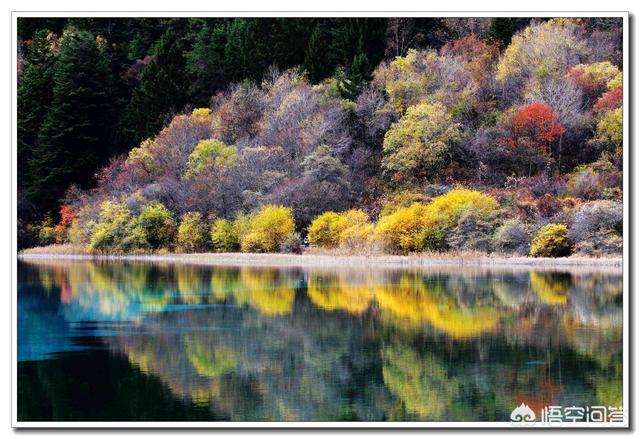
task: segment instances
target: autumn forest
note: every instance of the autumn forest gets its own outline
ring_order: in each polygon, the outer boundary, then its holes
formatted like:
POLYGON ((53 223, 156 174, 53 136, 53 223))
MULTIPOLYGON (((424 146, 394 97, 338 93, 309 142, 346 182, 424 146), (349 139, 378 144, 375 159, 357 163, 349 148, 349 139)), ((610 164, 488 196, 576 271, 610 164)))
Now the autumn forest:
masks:
POLYGON ((20 248, 51 246, 67 252, 108 253, 204 252, 299 253, 308 250, 352 254, 405 254, 461 251, 540 257, 616 255, 622 253, 623 86, 622 19, 609 18, 102 18, 20 18, 18 24, 18 239, 20 248))

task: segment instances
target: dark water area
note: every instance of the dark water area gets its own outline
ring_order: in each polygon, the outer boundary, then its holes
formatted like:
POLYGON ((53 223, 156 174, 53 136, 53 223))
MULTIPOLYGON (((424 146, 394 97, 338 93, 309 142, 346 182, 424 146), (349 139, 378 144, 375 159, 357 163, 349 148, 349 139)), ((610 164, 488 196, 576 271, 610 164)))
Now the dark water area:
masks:
POLYGON ((610 269, 565 271, 442 267, 426 270, 215 267, 183 264, 46 260, 18 263, 18 421, 509 421, 510 413, 523 402, 536 412, 548 406, 622 406, 623 325, 622 272, 610 269))

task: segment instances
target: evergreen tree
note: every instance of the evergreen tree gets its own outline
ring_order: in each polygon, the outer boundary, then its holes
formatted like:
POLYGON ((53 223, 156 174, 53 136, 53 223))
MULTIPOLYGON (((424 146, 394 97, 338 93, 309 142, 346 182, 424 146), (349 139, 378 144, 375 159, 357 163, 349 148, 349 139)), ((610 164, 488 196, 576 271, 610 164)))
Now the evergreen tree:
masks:
POLYGON ((111 153, 110 135, 111 115, 110 95, 111 87, 108 60, 103 52, 99 49, 94 36, 90 32, 69 30, 63 34, 62 41, 53 69, 53 84, 51 105, 42 124, 29 166, 29 172, 33 176, 30 189, 31 198, 45 210, 53 209, 71 182, 88 182, 96 168, 106 160, 111 153))
POLYGON ((160 39, 153 52, 153 59, 143 71, 142 80, 134 92, 124 120, 125 125, 123 128, 128 142, 134 144, 158 132, 172 115, 182 110, 188 101, 188 94, 186 68, 186 61, 184 55, 184 43, 173 30, 169 30, 160 39))
POLYGON ((304 66, 305 70, 308 72, 310 81, 313 83, 317 83, 324 78, 331 74, 331 66, 329 63, 327 55, 328 43, 326 36, 320 25, 317 25, 309 38, 308 46, 305 53, 304 66))
POLYGON ((53 56, 47 30, 39 30, 34 36, 26 58, 26 66, 18 84, 17 97, 17 123, 18 171, 21 176, 21 184, 27 184, 32 180, 28 167, 43 119, 47 113, 47 110, 52 98, 52 74, 53 56))
POLYGON ((215 93, 226 85, 226 77, 224 60, 227 37, 226 25, 222 23, 210 25, 206 22, 195 35, 192 48, 186 55, 186 68, 191 80, 190 94, 194 105, 199 106, 206 106, 209 100, 215 93))
POLYGON ((338 87, 341 94, 344 99, 355 100, 360 92, 364 83, 371 80, 371 68, 368 62, 367 54, 361 53, 360 54, 355 55, 348 74, 346 74, 344 69, 339 67, 336 72, 336 78, 338 82, 338 87))
POLYGON ((332 33, 333 33, 331 52, 334 59, 334 65, 349 65, 357 54, 362 53, 367 54, 369 60, 373 65, 377 65, 382 59, 384 55, 385 41, 385 34, 387 22, 387 18, 346 18, 344 19, 336 19, 337 23, 332 33))
POLYGON ((359 91, 363 83, 371 80, 371 75, 372 69, 369 63, 366 53, 360 53, 355 55, 351 66, 351 70, 350 75, 352 81, 359 91))
POLYGON ((225 66, 230 80, 240 81, 246 79, 259 80, 268 66, 273 63, 272 45, 270 43, 271 33, 270 29, 271 24, 264 20, 252 18, 239 18, 232 21, 228 29, 225 50, 225 66))

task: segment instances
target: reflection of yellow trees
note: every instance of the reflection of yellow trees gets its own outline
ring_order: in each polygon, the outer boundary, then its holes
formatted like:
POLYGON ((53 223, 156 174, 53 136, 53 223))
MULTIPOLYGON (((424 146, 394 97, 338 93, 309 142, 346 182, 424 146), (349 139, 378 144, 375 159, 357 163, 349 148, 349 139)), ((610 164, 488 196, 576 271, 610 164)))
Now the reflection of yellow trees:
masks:
POLYGON ((188 338, 185 340, 186 354, 189 361, 200 375, 209 378, 214 378, 235 370, 237 363, 237 357, 235 351, 225 346, 215 346, 203 343, 193 338, 188 338))
POLYGON ((286 277, 279 276, 276 271, 270 270, 242 269, 240 273, 240 282, 245 289, 236 292, 240 295, 243 295, 245 300, 239 300, 239 302, 247 302, 253 305, 264 314, 269 315, 287 314, 291 312, 295 296, 295 289, 290 285, 286 277))
POLYGON ((223 269, 212 274, 211 287, 213 297, 217 299, 231 298, 239 305, 248 305, 254 307, 266 315, 278 315, 290 313, 295 299, 295 290, 292 279, 279 273, 278 271, 267 269, 242 268, 238 269, 223 269))
POLYGON ((389 311, 392 315, 411 324, 420 324, 426 321, 436 328, 455 338, 470 338, 492 330, 498 325, 500 315, 497 309, 483 306, 470 308, 460 307, 452 297, 447 297, 444 293, 443 287, 427 288, 426 284, 421 284, 418 294, 416 294, 416 287, 405 285, 402 281, 399 287, 381 287, 376 290, 376 298, 381 309, 389 311))
POLYGON ((205 285, 203 281, 203 274, 202 270, 191 266, 184 266, 177 270, 177 278, 178 290, 183 303, 190 304, 196 304, 200 303, 205 293, 204 289, 205 285))
POLYGON ((531 272, 530 279, 531 287, 543 302, 552 305, 561 305, 566 303, 568 298, 571 281, 564 276, 557 276, 552 273, 545 273, 531 272))
POLYGON ((233 292, 237 290, 239 286, 239 270, 234 268, 226 268, 222 267, 213 271, 211 275, 210 286, 211 284, 211 293, 214 298, 221 300, 233 294, 233 292))
POLYGON ((372 301, 376 301, 381 311, 385 313, 392 323, 414 326, 427 323, 455 338, 469 338, 493 330, 498 324, 500 313, 494 308, 486 306, 464 307, 458 303, 454 292, 447 289, 443 282, 428 283, 420 276, 407 273, 401 275, 398 281, 393 283, 386 281, 376 283, 362 279, 351 282, 346 279, 344 275, 321 275, 314 273, 309 276, 308 294, 313 303, 326 310, 342 310, 355 315, 364 312, 372 301))
POLYGON ((457 393, 458 387, 458 381, 448 375, 447 371, 440 361, 430 354, 421 357, 409 348, 399 346, 383 349, 382 353, 383 369, 383 379, 389 391, 401 400, 407 412, 429 420, 437 420, 442 414, 457 393))
POLYGON ((295 297, 295 280, 274 269, 242 268, 218 268, 210 271, 199 267, 186 265, 168 266, 158 265, 156 274, 163 280, 160 285, 150 277, 149 265, 103 264, 91 262, 49 263, 38 272, 38 283, 49 290, 55 287, 61 288, 64 303, 76 302, 81 308, 96 314, 94 318, 99 319, 99 315, 136 320, 141 315, 130 313, 151 312, 161 312, 178 298, 180 303, 197 304, 213 300, 233 299, 238 305, 250 305, 266 315, 286 314, 291 311, 295 297))
POLYGON ((211 394, 209 388, 199 387, 192 388, 189 396, 191 400, 194 404, 201 405, 208 405, 211 400, 211 394))
POLYGON ((355 285, 345 282, 344 277, 332 276, 324 276, 314 273, 309 276, 308 287, 308 294, 312 302, 318 306, 326 310, 343 310, 351 314, 360 314, 366 310, 374 297, 373 288, 368 285, 355 285))

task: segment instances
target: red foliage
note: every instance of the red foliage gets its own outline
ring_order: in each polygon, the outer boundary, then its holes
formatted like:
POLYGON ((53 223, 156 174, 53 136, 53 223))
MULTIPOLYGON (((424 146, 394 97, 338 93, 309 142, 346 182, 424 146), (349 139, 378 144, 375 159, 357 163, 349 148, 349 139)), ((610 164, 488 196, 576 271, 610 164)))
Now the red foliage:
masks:
POLYGON ((96 191, 103 194, 109 194, 123 191, 133 180, 133 174, 127 174, 126 161, 125 156, 118 156, 110 159, 107 165, 98 171, 95 176, 97 184, 97 188, 96 191))
POLYGON ((65 238, 64 237, 66 231, 74 220, 78 217, 78 213, 72 206, 68 205, 63 205, 60 210, 60 214, 61 220, 54 228, 57 236, 56 241, 58 244, 63 242, 65 238))
POLYGON ((487 43, 473 35, 470 35, 454 41, 447 42, 441 49, 441 55, 451 55, 461 57, 465 59, 465 61, 470 62, 485 55, 489 50, 487 43))
POLYGON ((623 92, 622 87, 617 87, 617 88, 610 90, 602 95, 593 106, 593 111, 596 112, 607 111, 615 109, 621 106, 623 101, 623 92))
POLYGON ((551 107, 545 103, 540 102, 530 104, 521 108, 512 119, 509 129, 511 133, 510 137, 500 139, 499 142, 513 147, 526 146, 533 146, 547 150, 551 143, 561 136, 566 131, 560 124, 551 107))
POLYGON ((67 205, 63 205, 60 210, 60 215, 61 219, 58 225, 65 229, 70 226, 74 219, 78 218, 78 214, 72 206, 67 205))
POLYGON ((586 92, 590 94, 599 94, 603 91, 607 84, 594 80, 592 76, 586 73, 583 66, 577 65, 570 68, 567 74, 568 77, 572 79, 586 92))

